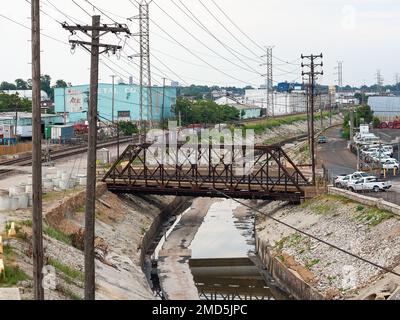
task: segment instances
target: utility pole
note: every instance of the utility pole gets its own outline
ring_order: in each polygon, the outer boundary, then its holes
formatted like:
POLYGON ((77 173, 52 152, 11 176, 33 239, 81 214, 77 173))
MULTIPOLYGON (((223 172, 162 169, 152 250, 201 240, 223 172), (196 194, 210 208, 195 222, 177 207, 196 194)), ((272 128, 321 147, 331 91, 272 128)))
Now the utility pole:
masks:
POLYGON ((350 111, 350 139, 351 145, 354 141, 354 112, 352 108, 350 111))
POLYGON ((166 88, 165 86, 166 78, 163 78, 163 88, 162 105, 162 127, 163 131, 165 127, 165 92, 166 88))
POLYGON ((270 46, 266 48, 267 50, 267 54, 261 57, 263 58, 267 58, 267 62, 261 65, 262 66, 267 66, 267 72, 265 76, 266 76, 267 96, 267 103, 266 116, 272 115, 273 117, 274 113, 274 96, 273 75, 273 50, 274 46, 270 46))
POLYGON ((307 123, 307 129, 308 141, 310 148, 309 149, 310 158, 312 157, 311 150, 312 139, 311 138, 311 125, 310 118, 311 120, 310 107, 309 90, 309 86, 308 79, 303 78, 303 86, 305 86, 305 91, 306 91, 305 95, 306 95, 305 101, 306 105, 307 123))
POLYGON ((63 115, 64 125, 68 124, 67 123, 66 108, 66 88, 64 87, 64 111, 63 115))
POLYGON ((309 77, 310 92, 309 95, 310 99, 311 125, 311 137, 312 143, 311 142, 312 165, 312 182, 314 186, 316 182, 316 167, 315 144, 315 125, 314 121, 315 111, 315 80, 318 75, 323 75, 323 71, 319 72, 315 70, 317 66, 318 67, 323 67, 323 63, 314 63, 318 59, 322 59, 323 57, 322 53, 319 55, 312 55, 308 56, 300 55, 303 60, 305 59, 310 60, 310 64, 301 64, 302 68, 309 68, 309 72, 302 72, 302 76, 308 75, 309 77))
POLYGON ((44 300, 44 289, 42 285, 43 277, 43 245, 42 222, 42 153, 41 117, 41 92, 40 94, 41 86, 40 80, 41 72, 40 49, 40 0, 31 0, 32 44, 32 113, 33 121, 32 136, 33 140, 32 163, 33 208, 32 221, 33 266, 34 296, 35 300, 44 300))
POLYGON ((123 49, 119 46, 100 43, 100 37, 110 32, 115 33, 124 33, 131 34, 127 26, 119 25, 113 27, 106 25, 100 25, 100 16, 97 15, 92 17, 92 26, 68 26, 65 22, 62 27, 70 32, 73 36, 77 31, 81 31, 86 35, 90 32, 91 42, 73 40, 69 41, 74 49, 78 44, 91 53, 91 68, 90 87, 89 110, 88 114, 89 130, 87 165, 86 209, 85 216, 85 300, 95 300, 95 254, 94 250, 95 232, 95 212, 96 190, 96 169, 97 129, 98 115, 97 111, 98 101, 99 56, 100 54, 111 51, 115 54, 117 50, 123 49), (104 48, 101 52, 99 48, 104 48))
POLYGON ((139 36, 140 50, 139 54, 131 56, 130 58, 136 57, 140 57, 140 135, 147 132, 144 125, 143 112, 144 106, 147 105, 147 119, 150 128, 152 128, 153 116, 152 91, 151 71, 150 54, 150 39, 149 6, 152 1, 142 0, 138 2, 139 8, 139 15, 132 18, 139 20, 139 33, 133 35, 139 36))
POLYGON ((112 123, 115 124, 115 118, 114 120, 115 114, 115 78, 116 76, 114 75, 109 76, 112 78, 112 123))

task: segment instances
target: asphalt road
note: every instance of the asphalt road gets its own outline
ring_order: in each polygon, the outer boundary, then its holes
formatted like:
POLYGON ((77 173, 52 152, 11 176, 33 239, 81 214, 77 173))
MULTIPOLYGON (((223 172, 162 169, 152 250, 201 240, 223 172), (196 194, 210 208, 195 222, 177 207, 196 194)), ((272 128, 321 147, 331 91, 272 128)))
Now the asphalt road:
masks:
POLYGON ((322 162, 328 170, 329 176, 333 178, 341 174, 349 174, 355 172, 357 167, 357 159, 355 155, 349 151, 347 147, 348 145, 347 141, 343 140, 341 137, 341 128, 336 127, 327 131, 325 135, 328 141, 326 144, 319 145, 317 151, 317 155, 318 161, 322 162))
MULTIPOLYGON (((343 174, 350 174, 356 171, 357 167, 357 157, 347 149, 348 142, 341 138, 341 128, 333 128, 327 131, 326 136, 329 141, 325 144, 318 146, 317 157, 319 162, 321 160, 327 170, 331 181, 338 175, 343 174)), ((390 181, 392 181, 393 185, 392 189, 387 192, 374 193, 372 192, 367 195, 378 198, 382 198, 393 203, 400 204, 400 176, 395 177, 390 177, 390 181)), ((396 133, 400 135, 400 131, 390 130, 391 137, 394 137, 396 133)), ((391 138, 383 139, 387 143, 391 138)), ((384 137, 381 131, 380 136, 384 137)), ((382 132, 388 135, 390 133, 382 132)), ((396 155, 397 150, 396 148, 395 153, 396 155)))

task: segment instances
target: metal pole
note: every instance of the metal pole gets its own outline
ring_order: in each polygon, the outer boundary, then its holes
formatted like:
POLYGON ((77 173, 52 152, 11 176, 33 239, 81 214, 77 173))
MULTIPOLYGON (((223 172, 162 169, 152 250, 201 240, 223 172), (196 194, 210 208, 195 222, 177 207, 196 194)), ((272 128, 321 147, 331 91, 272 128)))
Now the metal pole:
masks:
POLYGON ((64 111, 63 115, 64 125, 68 124, 67 123, 66 118, 66 89, 64 86, 64 111))
POLYGON ((112 77, 112 123, 114 124, 115 107, 115 75, 110 76, 112 77))
POLYGON ((42 138, 41 129, 41 96, 40 91, 41 87, 40 78, 41 71, 40 56, 40 0, 31 0, 32 42, 32 121, 33 129, 32 136, 33 140, 32 163, 33 206, 32 222, 33 265, 34 295, 35 300, 44 300, 44 290, 42 284, 43 277, 42 273, 43 267, 43 246, 42 223, 42 157, 41 142, 42 138))
POLYGON ((96 158, 97 136, 97 106, 98 102, 99 48, 100 41, 99 36, 99 30, 95 29, 100 27, 100 16, 92 16, 92 25, 94 28, 92 32, 91 61, 90 99, 89 104, 89 143, 88 141, 89 146, 87 160, 87 176, 86 199, 85 228, 85 300, 95 300, 95 254, 94 250, 95 230, 95 212, 96 178, 96 158))
POLYGON ((166 128, 165 127, 165 88, 166 90, 165 85, 166 78, 163 78, 163 89, 162 106, 162 129, 166 128))

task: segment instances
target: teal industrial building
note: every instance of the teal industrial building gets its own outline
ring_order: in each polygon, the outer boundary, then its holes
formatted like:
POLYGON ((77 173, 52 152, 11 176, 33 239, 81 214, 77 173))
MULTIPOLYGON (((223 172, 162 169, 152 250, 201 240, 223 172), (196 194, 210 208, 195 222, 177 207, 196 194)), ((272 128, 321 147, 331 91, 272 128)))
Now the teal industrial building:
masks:
MULTIPOLYGON (((163 119, 170 119, 174 116, 173 112, 173 108, 176 104, 177 96, 177 87, 151 87, 152 99, 152 108, 148 107, 147 99, 144 99, 142 113, 141 117, 140 104, 140 86, 136 85, 119 84, 114 86, 110 84, 99 84, 98 95, 98 112, 101 118, 111 121, 128 121, 137 122, 141 120, 148 121, 148 120, 159 121, 163 119), (112 110, 113 100, 114 102, 114 117, 112 110)), ((60 115, 66 115, 66 122, 71 123, 81 123, 87 121, 87 116, 89 97, 89 85, 76 86, 64 88, 56 88, 54 93, 55 99, 55 112, 60 115)))

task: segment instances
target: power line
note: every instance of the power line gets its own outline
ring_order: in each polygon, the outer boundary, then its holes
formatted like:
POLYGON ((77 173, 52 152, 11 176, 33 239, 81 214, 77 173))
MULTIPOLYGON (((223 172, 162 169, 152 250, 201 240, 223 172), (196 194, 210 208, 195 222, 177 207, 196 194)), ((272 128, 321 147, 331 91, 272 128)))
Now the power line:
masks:
POLYGON ((89 13, 81 6, 74 0, 71 1, 84 12, 91 18, 93 16, 89 13))
POLYGON ((89 4, 95 9, 99 11, 99 12, 105 16, 113 22, 117 24, 118 24, 118 22, 112 18, 101 9, 98 7, 94 5, 89 1, 87 0, 83 0, 85 1, 89 4))
POLYGON ((212 37, 239 60, 247 66, 251 67, 235 54, 237 54, 245 58, 255 62, 259 64, 260 63, 264 61, 259 60, 261 59, 255 60, 255 59, 242 54, 226 44, 216 37, 214 33, 211 32, 209 28, 208 28, 202 23, 200 19, 198 19, 194 13, 186 6, 182 0, 178 0, 184 8, 188 11, 190 15, 183 10, 174 0, 171 0, 174 5, 190 19, 197 25, 212 37))
MULTIPOLYGON (((371 261, 358 255, 337 246, 331 243, 311 234, 293 226, 269 215, 268 218, 275 222, 295 231, 330 247, 350 256, 366 263, 373 266, 386 272, 400 277, 400 273, 398 273, 392 270, 371 261)), ((213 189, 213 191, 249 209, 252 211, 256 212, 265 216, 265 213, 248 205, 243 202, 233 198, 227 195, 221 191, 213 189)))
POLYGON ((165 14, 177 25, 188 34, 188 35, 194 39, 209 50, 223 59, 228 62, 248 72, 253 73, 259 74, 261 77, 261 73, 256 70, 253 68, 244 67, 228 59, 220 54, 205 43, 197 37, 191 32, 181 24, 172 16, 158 4, 154 2, 157 7, 165 14))
MULTIPOLYGON (((198 59, 218 72, 232 79, 241 83, 245 83, 246 85, 250 84, 225 72, 221 70, 214 66, 187 47, 181 43, 173 37, 167 32, 156 22, 152 19, 150 19, 154 25, 155 25, 166 35, 170 38, 177 44, 181 47, 183 48, 189 53, 198 59)), ((130 3, 136 7, 135 3, 131 0, 129 0, 130 3)))
POLYGON ((233 33, 221 22, 221 20, 216 17, 208 7, 204 4, 202 0, 198 0, 199 2, 205 9, 218 23, 220 25, 241 45, 247 50, 257 57, 258 59, 260 55, 256 53, 247 46, 233 33))

